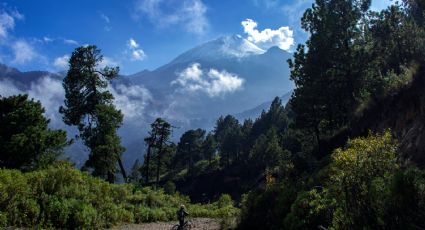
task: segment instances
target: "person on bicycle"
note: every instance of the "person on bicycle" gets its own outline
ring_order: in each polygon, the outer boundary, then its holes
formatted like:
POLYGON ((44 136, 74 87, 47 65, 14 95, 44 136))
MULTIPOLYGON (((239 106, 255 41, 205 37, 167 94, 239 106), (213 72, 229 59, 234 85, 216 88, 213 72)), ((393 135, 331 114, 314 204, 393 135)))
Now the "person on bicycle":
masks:
POLYGON ((184 218, 190 214, 185 211, 185 207, 182 203, 182 205, 180 205, 180 209, 177 212, 177 217, 179 221, 179 229, 183 229, 185 223, 184 219, 186 219, 184 218))

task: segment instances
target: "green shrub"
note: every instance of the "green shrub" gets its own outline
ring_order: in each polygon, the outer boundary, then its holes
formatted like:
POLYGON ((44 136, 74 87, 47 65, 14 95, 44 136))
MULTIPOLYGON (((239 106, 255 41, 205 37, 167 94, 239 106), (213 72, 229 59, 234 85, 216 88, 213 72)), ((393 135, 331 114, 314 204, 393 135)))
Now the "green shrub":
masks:
POLYGON ((70 164, 63 162, 59 162, 48 168, 40 171, 25 173, 15 170, 0 169, 0 226, 31 227, 69 229, 93 229, 108 228, 121 223, 164 221, 176 220, 176 212, 181 204, 186 204, 195 217, 219 217, 233 215, 239 211, 232 206, 233 202, 228 195, 223 195, 217 203, 204 205, 190 204, 190 199, 177 193, 173 195, 166 194, 163 190, 153 190, 149 187, 137 188, 131 184, 111 184, 75 169, 70 164))
POLYGON ((164 186, 164 190, 166 194, 172 195, 175 194, 176 190, 176 185, 171 181, 167 181, 167 182, 164 186))
POLYGON ((231 196, 227 194, 223 194, 223 196, 222 194, 217 202, 218 208, 231 207, 233 207, 233 202, 231 196))
POLYGON ((4 212, 0 212, 0 228, 8 227, 7 226, 7 214, 4 212))

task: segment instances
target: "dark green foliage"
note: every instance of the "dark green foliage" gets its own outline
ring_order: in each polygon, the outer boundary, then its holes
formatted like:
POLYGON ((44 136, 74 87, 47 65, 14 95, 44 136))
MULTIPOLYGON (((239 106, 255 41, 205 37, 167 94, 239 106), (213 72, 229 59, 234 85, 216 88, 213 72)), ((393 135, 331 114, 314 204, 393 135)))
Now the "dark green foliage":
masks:
POLYGON ((290 173, 293 167, 291 160, 291 153, 288 151, 283 149, 279 142, 279 138, 275 129, 270 129, 266 134, 262 134, 256 140, 254 145, 251 150, 250 155, 250 159, 252 162, 250 165, 252 170, 256 170, 260 173, 263 173, 267 171, 271 171, 279 174, 281 178, 289 177, 289 173, 290 173))
MULTIPOLYGON (((187 131, 182 135, 178 144, 176 154, 173 161, 174 169, 180 170, 186 167, 189 176, 193 176, 195 162, 205 159, 203 152, 203 146, 206 130, 196 129, 198 130, 191 130, 187 131)), ((207 148, 212 148, 215 146, 211 146, 215 143, 209 143, 210 146, 206 146, 205 147, 207 151, 213 151, 213 150, 207 148)), ((210 160, 212 157, 210 155, 210 160)))
POLYGON ((115 131, 121 126, 123 119, 123 114, 113 106, 113 95, 107 90, 108 82, 117 77, 119 71, 118 67, 112 68, 106 67, 102 70, 98 70, 98 66, 103 59, 99 49, 95 46, 84 46, 76 49, 73 53, 69 61, 70 66, 67 75, 64 79, 63 84, 65 91, 65 107, 61 106, 59 110, 63 115, 63 119, 66 124, 77 126, 80 132, 80 136, 86 145, 90 150, 89 158, 85 165, 86 167, 93 168, 93 175, 99 176, 106 179, 110 182, 115 181, 116 163, 118 162, 121 168, 121 172, 126 179, 125 172, 121 160, 121 154, 125 151, 120 142, 120 138, 115 131))
POLYGON ((424 224, 421 220, 425 215, 424 189, 425 183, 424 171, 411 168, 401 170, 396 162, 395 145, 391 138, 390 131, 383 134, 370 135, 365 138, 357 138, 349 141, 346 148, 336 149, 332 155, 332 161, 329 168, 313 174, 316 186, 309 185, 310 189, 306 191, 298 184, 269 185, 265 189, 252 192, 244 198, 242 204, 241 229, 258 229, 262 226, 267 226, 267 229, 315 229, 319 227, 329 229, 418 229, 423 228, 424 224))
POLYGON ((402 170, 397 172, 392 179, 391 183, 389 185, 389 197, 385 208, 384 219, 387 224, 388 229, 400 229, 404 228, 409 229, 414 229, 420 226, 424 227, 423 218, 425 215, 425 172, 414 168, 409 168, 406 170, 402 170))
POLYGON ((241 128, 238 120, 234 117, 228 114, 225 118, 221 117, 217 120, 216 125, 214 131, 214 136, 217 142, 218 147, 220 150, 221 162, 223 166, 229 166, 233 162, 238 160, 241 148, 240 144, 241 138, 241 128))
POLYGON ((412 18, 419 26, 423 27, 425 22, 425 4, 423 1, 419 0, 403 0, 404 3, 407 8, 407 12, 412 18))
POLYGON ((10 168, 23 170, 27 171, 45 167, 52 163, 63 152, 63 148, 68 144, 65 131, 61 130, 52 130, 48 128, 49 120, 43 116, 44 110, 40 102, 29 100, 27 95, 18 95, 9 97, 0 97, 0 168, 10 168))
POLYGON ((351 113, 362 96, 364 67, 360 64, 364 59, 362 51, 358 49, 358 45, 363 43, 360 23, 370 5, 370 0, 349 1, 345 0, 317 0, 313 7, 306 11, 302 19, 302 27, 311 35, 306 44, 298 47, 293 60, 288 60, 291 71, 291 79, 295 82, 296 88, 290 102, 296 116, 295 120, 298 127, 310 129, 315 135, 318 143, 322 135, 331 135, 348 124, 351 113))
MULTIPOLYGON (((268 111, 263 111, 259 118, 255 120, 250 131, 250 140, 254 140, 262 134, 266 134, 270 129, 273 129, 280 133, 286 130, 289 122, 287 116, 284 106, 281 101, 277 96, 273 101, 268 111)), ((250 125, 251 124, 247 124, 243 126, 250 125)))
POLYGON ((285 132, 288 128, 290 121, 287 116, 288 112, 281 103, 280 98, 275 98, 268 111, 264 111, 260 117, 254 121, 246 119, 242 124, 233 116, 220 117, 217 121, 215 129, 205 137, 205 131, 199 129, 195 130, 190 130, 183 134, 177 147, 177 151, 171 165, 168 175, 163 177, 173 181, 176 185, 177 190, 187 193, 193 198, 202 202, 210 200, 222 193, 227 193, 237 198, 242 194, 257 186, 266 175, 273 175, 280 181, 285 180, 291 176, 293 172, 292 154, 287 150, 283 144, 284 139, 279 132, 285 132))
POLYGON ((145 156, 145 160, 143 165, 141 169, 145 178, 145 183, 147 184, 151 183, 149 177, 154 176, 156 177, 155 183, 157 187, 159 184, 161 174, 166 172, 169 167, 170 162, 173 157, 175 145, 169 141, 172 130, 172 126, 166 121, 158 117, 151 125, 151 131, 149 132, 149 136, 145 138, 145 141, 148 146, 147 152, 145 156), (156 165, 154 166, 151 162, 155 161, 156 165))
POLYGON ((268 189, 264 190, 253 191, 249 193, 242 198, 241 221, 238 229, 283 229, 284 218, 290 211, 290 206, 296 197, 296 191, 295 187, 288 184, 289 185, 280 185, 269 187, 268 189))
POLYGON ((208 160, 211 163, 212 160, 216 154, 217 150, 217 144, 212 133, 208 133, 203 143, 202 144, 201 149, 203 156, 203 158, 208 160))

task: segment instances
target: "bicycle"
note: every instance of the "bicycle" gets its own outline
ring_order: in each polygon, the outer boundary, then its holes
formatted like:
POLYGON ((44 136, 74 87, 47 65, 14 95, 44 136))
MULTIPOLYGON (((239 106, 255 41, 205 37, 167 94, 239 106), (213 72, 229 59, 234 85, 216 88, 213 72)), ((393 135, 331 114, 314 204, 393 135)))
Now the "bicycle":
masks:
POLYGON ((185 222, 182 228, 178 228, 181 226, 178 224, 173 226, 172 229, 173 230, 189 230, 194 227, 193 223, 189 220, 185 222))

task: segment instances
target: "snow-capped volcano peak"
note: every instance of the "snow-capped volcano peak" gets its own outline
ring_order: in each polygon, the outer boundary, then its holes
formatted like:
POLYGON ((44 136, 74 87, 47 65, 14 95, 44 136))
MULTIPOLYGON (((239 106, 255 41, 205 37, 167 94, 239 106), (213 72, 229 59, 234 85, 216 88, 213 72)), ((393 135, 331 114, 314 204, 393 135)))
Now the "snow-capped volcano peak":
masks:
POLYGON ((259 55, 265 53, 266 51, 260 48, 251 42, 239 35, 233 35, 231 36, 224 36, 219 38, 215 40, 210 41, 200 45, 184 53, 171 62, 174 63, 180 63, 197 60, 212 60, 234 58, 242 58, 254 55, 259 55))

